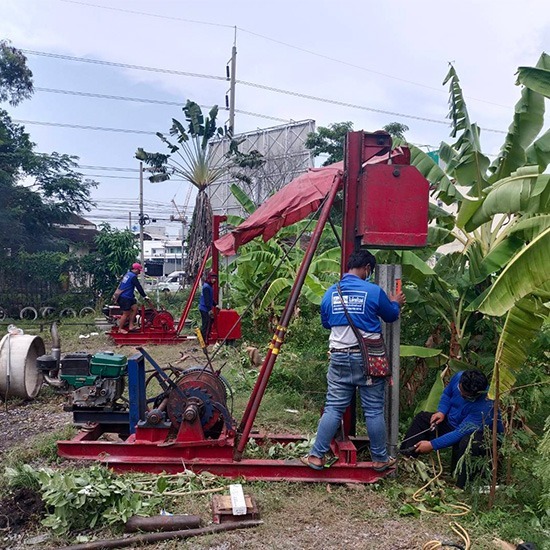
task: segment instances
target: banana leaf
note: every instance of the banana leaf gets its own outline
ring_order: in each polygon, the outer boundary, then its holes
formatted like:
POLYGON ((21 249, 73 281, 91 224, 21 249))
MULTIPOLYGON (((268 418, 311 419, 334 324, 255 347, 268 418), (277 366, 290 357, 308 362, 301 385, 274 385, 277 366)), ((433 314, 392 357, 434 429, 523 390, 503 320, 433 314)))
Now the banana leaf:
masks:
MULTIPOLYGON (((529 294, 536 293, 538 289, 543 289, 550 279, 550 228, 548 228, 518 253, 499 276, 477 309, 483 313, 495 316, 501 316, 511 309, 517 302, 529 294)), ((471 312, 471 305, 467 309, 471 312)))
POLYGON ((510 235, 514 235, 519 234, 519 237, 526 241, 532 241, 539 234, 549 227, 550 227, 550 214, 544 215, 535 215, 531 217, 523 219, 510 227, 510 229, 506 231, 510 235))
POLYGON ((428 277, 435 276, 434 271, 428 265, 428 264, 418 257, 414 252, 406 250, 406 251, 397 252, 399 257, 400 255, 403 272, 403 279, 412 281, 416 284, 420 284, 428 277))
POLYGON ((442 350, 438 349, 430 348, 420 346, 404 345, 400 345, 400 357, 418 357, 422 358, 435 357, 441 355, 442 350))
MULTIPOLYGON (((499 181, 489 189, 486 198, 478 206, 463 226, 471 232, 481 225, 493 219, 496 214, 515 214, 526 212, 531 214, 548 212, 548 203, 550 196, 550 174, 539 174, 537 166, 527 166, 520 168, 509 177, 499 181)), ((460 212, 458 221, 463 221, 460 212)))
MULTIPOLYGON (((522 84, 534 91, 550 99, 550 72, 549 67, 545 68, 531 67, 518 67, 518 76, 516 84, 522 84)), ((546 57, 546 62, 550 57, 546 53, 542 55, 546 57)))
POLYGON ((256 210, 256 206, 246 193, 236 184, 231 184, 230 190, 233 195, 239 203, 248 214, 252 214, 256 210))
POLYGON ((423 401, 419 403, 415 410, 415 415, 422 411, 432 412, 436 412, 444 387, 442 375, 444 373, 440 373, 436 378, 434 383, 427 398, 423 401))
POLYGON ((527 164, 538 164, 541 173, 545 171, 550 162, 550 128, 539 138, 535 141, 527 148, 526 152, 527 164))
POLYGON ((476 277, 471 281, 475 284, 479 283, 484 280, 490 275, 497 272, 505 266, 524 244, 524 243, 519 237, 511 236, 503 240, 490 251, 488 255, 484 257, 480 264, 476 277))
POLYGON ((293 281, 287 278, 278 278, 273 281, 270 285, 263 297, 260 304, 260 308, 264 309, 271 305, 276 299, 283 291, 292 287, 293 281))
POLYGON ((498 371, 499 379, 499 388, 501 393, 512 388, 516 380, 516 376, 523 366, 528 355, 530 345, 534 340, 546 318, 548 317, 550 310, 539 297, 529 296, 518 301, 508 313, 497 348, 492 381, 490 387, 489 396, 494 400, 496 389, 496 377, 498 371))
MULTIPOLYGON (((544 97, 537 92, 523 87, 520 100, 516 103, 514 117, 500 152, 490 169, 494 173, 489 181, 494 182, 509 176, 512 172, 526 164, 526 150, 537 136, 543 127, 545 110, 544 97)), ((545 63, 547 57, 544 53, 537 63, 537 67, 546 68, 545 63)))

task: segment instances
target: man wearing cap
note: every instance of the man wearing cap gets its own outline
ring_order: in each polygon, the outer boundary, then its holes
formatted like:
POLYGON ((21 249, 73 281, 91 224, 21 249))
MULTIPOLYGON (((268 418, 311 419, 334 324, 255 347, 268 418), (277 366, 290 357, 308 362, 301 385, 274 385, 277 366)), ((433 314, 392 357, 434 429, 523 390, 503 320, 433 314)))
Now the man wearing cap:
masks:
POLYGON ((214 291, 213 287, 217 278, 217 274, 211 270, 207 274, 203 284, 199 304, 199 310, 201 317, 202 324, 201 325, 201 333, 207 346, 208 344, 208 339, 214 314, 212 308, 218 304, 214 300, 214 291))
POLYGON ((138 308, 134 293, 136 289, 144 299, 148 299, 138 279, 138 275, 143 269, 140 263, 134 263, 129 271, 123 277, 112 299, 120 306, 122 313, 119 323, 119 332, 125 334, 136 330, 134 324, 138 308), (128 331, 124 328, 128 322, 128 331))

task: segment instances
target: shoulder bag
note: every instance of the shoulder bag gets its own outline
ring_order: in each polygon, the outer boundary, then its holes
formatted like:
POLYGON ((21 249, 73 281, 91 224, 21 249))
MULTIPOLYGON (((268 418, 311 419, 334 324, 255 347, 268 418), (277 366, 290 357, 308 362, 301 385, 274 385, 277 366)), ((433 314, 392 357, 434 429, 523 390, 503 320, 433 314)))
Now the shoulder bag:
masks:
POLYGON ((360 350, 362 355, 364 372, 367 377, 388 377, 392 374, 390 364, 387 357, 386 349, 384 340, 381 334, 374 337, 363 337, 359 330, 354 324, 345 304, 340 285, 338 282, 337 288, 345 315, 357 339, 360 350))

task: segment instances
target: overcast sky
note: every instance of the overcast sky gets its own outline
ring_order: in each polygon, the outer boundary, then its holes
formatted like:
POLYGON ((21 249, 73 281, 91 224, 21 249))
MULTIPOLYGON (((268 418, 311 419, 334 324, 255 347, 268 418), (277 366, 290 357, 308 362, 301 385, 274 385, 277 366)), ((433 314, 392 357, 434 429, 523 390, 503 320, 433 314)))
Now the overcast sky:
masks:
MULTIPOLYGON (((23 50, 216 77, 208 78, 74 61, 26 52, 37 90, 33 97, 16 108, 3 105, 15 120, 23 120, 39 151, 68 153, 80 157, 81 170, 101 183, 93 194, 101 209, 88 217, 122 226, 135 206, 139 191, 134 154, 137 148, 164 151, 153 132, 168 130, 172 117, 184 119, 179 106, 55 93, 46 89, 147 99, 182 104, 189 98, 202 105, 224 104, 229 82, 223 80, 235 38, 237 53, 236 109, 264 116, 236 114, 237 133, 283 124, 283 120, 315 119, 317 126, 350 120, 356 129, 373 131, 392 121, 409 125, 408 141, 437 148, 439 142, 450 140, 447 113, 448 88, 441 85, 452 61, 460 77, 472 121, 482 126, 482 143, 486 154, 497 154, 520 93, 513 76, 519 66, 534 66, 542 52, 550 48, 550 12, 548 0, 378 1, 279 0, 270 2, 233 0, 199 1, 167 0, 0 0, 0 38, 23 50), (69 128, 50 124, 88 126, 125 130, 129 132, 69 128), (292 94, 270 91, 256 85, 276 88, 292 94), (307 99, 293 94, 306 94, 326 101, 307 99)), ((181 207, 187 195, 188 183, 177 182, 145 185, 146 212, 159 217, 159 224, 173 212, 170 202, 173 198, 181 207)), ((220 112, 220 123, 227 121, 227 112, 220 112)))

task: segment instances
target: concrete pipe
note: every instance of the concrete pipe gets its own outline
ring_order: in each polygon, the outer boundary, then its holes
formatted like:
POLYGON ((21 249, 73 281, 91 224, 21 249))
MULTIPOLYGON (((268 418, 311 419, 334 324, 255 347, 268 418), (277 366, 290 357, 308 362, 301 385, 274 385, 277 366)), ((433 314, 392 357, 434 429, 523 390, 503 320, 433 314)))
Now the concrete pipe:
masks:
POLYGON ((45 346, 41 337, 32 335, 18 334, 6 334, 0 342, 0 396, 4 401, 8 397, 17 397, 25 399, 33 399, 39 394, 43 381, 43 374, 37 367, 37 358, 45 353, 45 346))

